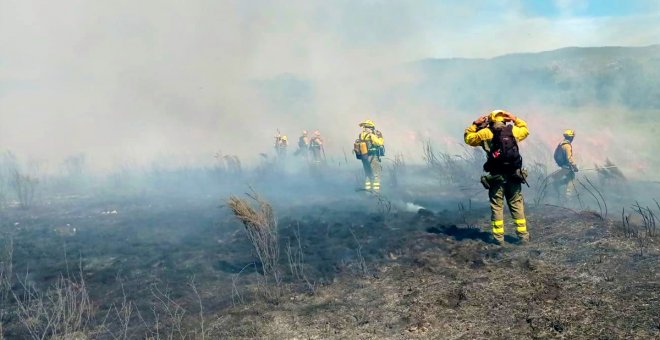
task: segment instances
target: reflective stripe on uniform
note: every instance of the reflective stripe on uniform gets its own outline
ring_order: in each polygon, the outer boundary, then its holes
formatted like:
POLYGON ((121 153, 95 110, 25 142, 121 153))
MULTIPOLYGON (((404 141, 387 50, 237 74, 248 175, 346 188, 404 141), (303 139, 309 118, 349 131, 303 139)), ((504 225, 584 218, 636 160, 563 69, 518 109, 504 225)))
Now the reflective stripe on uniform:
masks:
POLYGON ((496 221, 491 221, 492 227, 492 232, 495 234, 504 234, 504 221, 502 220, 494 220, 496 221))
POLYGON ((514 221, 517 227, 517 232, 522 233, 523 233, 527 232, 526 221, 526 219, 515 219, 514 221))
POLYGON ((517 232, 522 233, 523 233, 527 232, 526 221, 526 219, 515 219, 514 221, 517 226, 517 232))

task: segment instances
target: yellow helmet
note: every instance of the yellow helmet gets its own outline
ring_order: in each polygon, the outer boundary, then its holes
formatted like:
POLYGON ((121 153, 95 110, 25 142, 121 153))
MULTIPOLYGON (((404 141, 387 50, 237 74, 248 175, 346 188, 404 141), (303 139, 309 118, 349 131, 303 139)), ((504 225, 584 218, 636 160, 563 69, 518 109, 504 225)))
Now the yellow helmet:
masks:
POLYGON ((571 129, 568 129, 564 131, 563 134, 566 137, 574 137, 575 135, 575 131, 571 129))
POLYGON ((281 138, 282 141, 287 141, 288 139, 289 138, 285 135, 284 134, 281 138))
POLYGON ((503 110, 495 110, 489 113, 489 121, 494 122, 503 122, 505 119, 505 115, 507 112, 503 110))
POLYGON ((375 123, 371 120, 366 120, 362 122, 358 125, 361 127, 373 128, 375 127, 375 123))

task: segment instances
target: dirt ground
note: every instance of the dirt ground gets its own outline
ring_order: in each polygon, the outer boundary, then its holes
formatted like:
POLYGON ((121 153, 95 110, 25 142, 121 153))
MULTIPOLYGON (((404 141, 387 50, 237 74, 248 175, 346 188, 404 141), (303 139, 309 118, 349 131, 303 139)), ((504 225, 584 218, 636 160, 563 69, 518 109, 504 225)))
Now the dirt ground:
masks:
MULTIPOLYGON (((97 312, 94 323, 102 319, 104 311, 127 300, 136 306, 122 337, 100 332, 86 338, 143 338, 153 336, 156 322, 172 321, 165 307, 175 305, 181 307, 180 324, 189 331, 175 334, 171 338, 262 339, 430 339, 593 338, 603 339, 660 338, 660 238, 655 230, 633 233, 622 227, 620 216, 604 219, 592 211, 579 211, 551 205, 528 206, 528 220, 532 242, 521 246, 512 235, 502 247, 491 243, 487 229, 489 212, 480 195, 470 200, 452 199, 450 194, 392 192, 379 197, 350 190, 337 195, 310 195, 299 199, 273 200, 279 223, 281 282, 277 283, 261 272, 241 223, 235 219, 219 197, 134 195, 131 199, 73 197, 54 199, 30 210, 5 209, 2 220, 4 247, 11 240, 13 247, 13 271, 43 291, 62 273, 81 272, 97 312), (294 275, 287 256, 292 253, 301 255, 297 260, 304 274, 294 275), (161 290, 168 294, 160 315, 154 306, 161 290), (193 281, 200 298, 190 289, 193 281)), ((11 309, 15 307, 8 298, 3 307, 3 332, 6 339, 25 338, 27 333, 11 309)), ((633 227, 639 230, 639 220, 632 221, 633 227)), ((510 223, 506 234, 514 235, 510 223)))

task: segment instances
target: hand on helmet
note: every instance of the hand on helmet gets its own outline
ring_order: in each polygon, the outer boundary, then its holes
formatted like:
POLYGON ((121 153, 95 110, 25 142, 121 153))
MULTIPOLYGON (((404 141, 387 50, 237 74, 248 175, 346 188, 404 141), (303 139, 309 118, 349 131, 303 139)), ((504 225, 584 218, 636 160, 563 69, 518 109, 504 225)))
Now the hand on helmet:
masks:
POLYGON ((504 115, 505 115, 505 119, 503 119, 507 122, 509 121, 516 122, 514 121, 518 118, 515 115, 509 112, 505 112, 504 115))
POLYGON ((482 125, 486 123, 488 119, 488 117, 487 115, 483 115, 481 116, 473 122, 473 124, 478 126, 482 125))

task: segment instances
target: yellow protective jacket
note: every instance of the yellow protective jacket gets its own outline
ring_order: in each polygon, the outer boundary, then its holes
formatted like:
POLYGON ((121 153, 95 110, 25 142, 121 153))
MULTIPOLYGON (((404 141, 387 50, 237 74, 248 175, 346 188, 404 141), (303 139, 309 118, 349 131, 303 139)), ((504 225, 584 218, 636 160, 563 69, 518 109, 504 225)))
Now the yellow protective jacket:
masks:
MULTIPOLYGON (((484 143, 489 143, 494 136, 492 131, 488 128, 483 128, 478 130, 477 125, 473 124, 465 129, 464 138, 465 143, 471 146, 484 146, 484 143)), ((517 141, 521 141, 528 137, 529 133, 526 122, 518 117, 514 122, 514 126, 512 132, 517 141)))
POLYGON ((381 132, 376 130, 375 132, 364 131, 360 133, 359 138, 361 140, 371 142, 372 145, 377 146, 383 146, 384 144, 384 137, 383 137, 381 132))
POLYGON ((372 156, 382 156, 384 149, 384 139, 381 132, 376 130, 368 131, 362 131, 359 135, 359 139, 363 141, 367 142, 368 154, 372 156))
POLYGON ((567 160, 569 165, 574 166, 575 166, 575 163, 573 157, 572 146, 570 142, 566 140, 565 140, 561 143, 561 147, 567 160))

